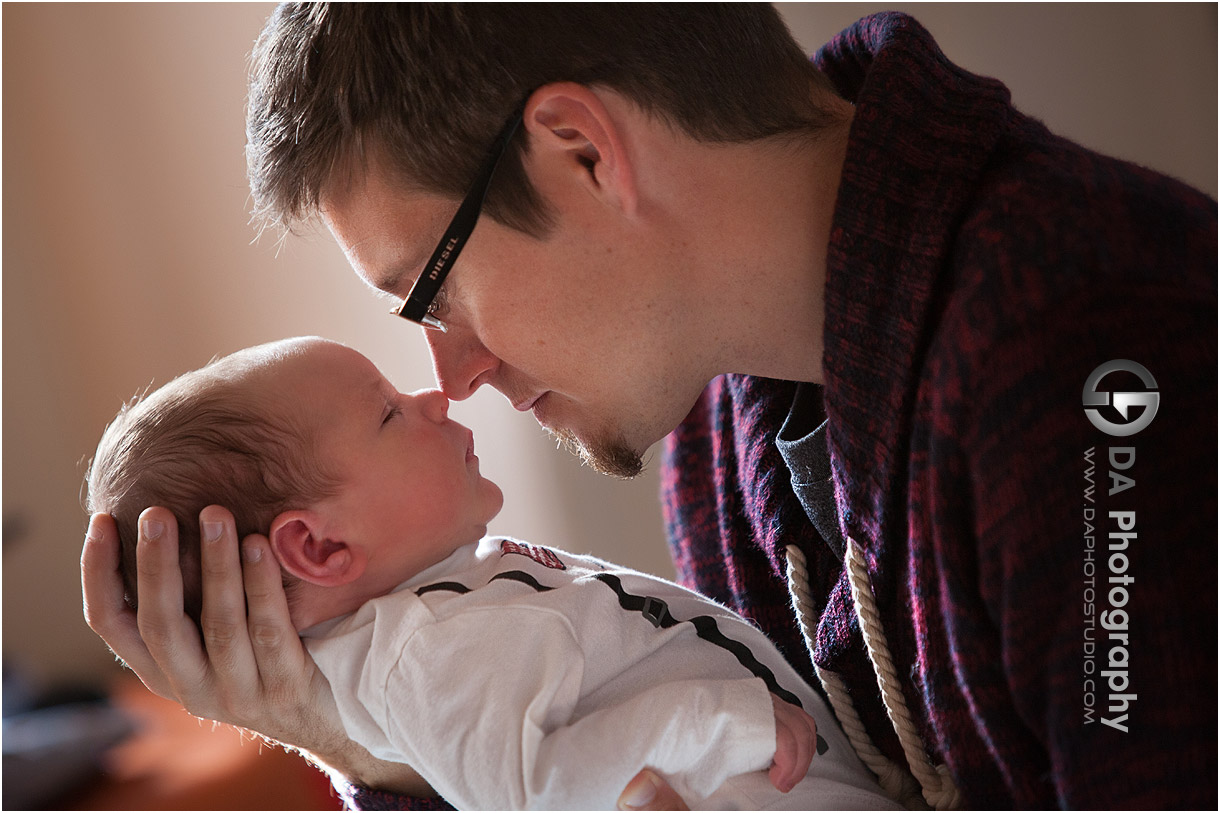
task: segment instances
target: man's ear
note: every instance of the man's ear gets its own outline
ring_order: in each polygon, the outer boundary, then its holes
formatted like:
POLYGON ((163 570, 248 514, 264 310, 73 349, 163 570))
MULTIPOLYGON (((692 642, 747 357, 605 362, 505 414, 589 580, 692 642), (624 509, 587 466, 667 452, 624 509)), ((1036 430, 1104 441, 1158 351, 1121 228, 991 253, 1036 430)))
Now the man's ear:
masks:
POLYGON ((623 127, 629 122, 612 114, 597 93, 586 86, 571 82, 556 82, 539 87, 530 96, 526 104, 523 122, 531 137, 530 156, 546 160, 549 167, 557 167, 561 178, 570 178, 629 215, 634 214, 638 200, 638 192, 623 127))
POLYGON ((323 524, 321 516, 315 512, 307 510, 292 510, 281 513, 273 520, 269 537, 272 549, 283 568, 293 575, 307 582, 327 587, 339 586, 353 581, 363 573, 367 562, 362 550, 345 542, 330 539, 322 532, 323 524))

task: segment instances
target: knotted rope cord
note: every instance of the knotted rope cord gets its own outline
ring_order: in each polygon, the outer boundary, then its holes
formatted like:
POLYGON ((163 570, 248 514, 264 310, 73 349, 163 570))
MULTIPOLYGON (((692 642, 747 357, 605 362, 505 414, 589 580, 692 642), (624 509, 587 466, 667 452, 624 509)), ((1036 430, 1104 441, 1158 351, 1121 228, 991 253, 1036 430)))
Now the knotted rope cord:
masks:
MULTIPOLYGON (((924 807, 915 778, 879 751, 865 729, 855 709, 847 688, 837 673, 820 667, 813 661, 814 670, 829 699, 841 726, 856 754, 875 776, 885 793, 908 809, 924 807)), ((808 587, 809 581, 804 554, 796 545, 788 545, 787 550, 787 573, 789 590, 804 641, 812 659, 814 634, 814 602, 808 587)))
POLYGON ((885 706, 898 737, 909 766, 919 783, 929 807, 940 810, 951 809, 960 806, 960 794, 944 765, 933 767, 928 759, 920 737, 909 714, 881 623, 862 550, 854 540, 847 536, 845 561, 847 565, 855 612, 859 620, 869 658, 873 665, 885 706))
MULTIPOLYGON (((837 674, 813 665, 849 741, 861 760, 876 776, 884 791, 909 809, 931 807, 938 810, 953 809, 961 805, 960 794, 944 765, 933 767, 928 760, 919 735, 909 715, 877 611, 866 566, 859 546, 848 536, 845 556, 855 611, 860 622, 868 655, 877 677, 884 704, 914 777, 880 752, 872 741, 859 718, 846 686, 837 674)), ((789 589, 802 633, 812 661, 813 651, 813 600, 808 588, 809 580, 804 554, 796 545, 789 545, 787 551, 789 589)))

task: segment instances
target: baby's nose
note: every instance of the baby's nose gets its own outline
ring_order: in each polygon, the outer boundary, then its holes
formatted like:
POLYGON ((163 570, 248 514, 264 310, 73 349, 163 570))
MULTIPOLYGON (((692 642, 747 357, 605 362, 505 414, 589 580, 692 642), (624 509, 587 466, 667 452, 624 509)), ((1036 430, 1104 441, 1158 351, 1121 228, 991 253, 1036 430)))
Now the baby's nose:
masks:
POLYGON ((441 390, 436 389, 416 391, 412 397, 416 399, 422 414, 429 419, 438 423, 446 420, 450 401, 441 390))

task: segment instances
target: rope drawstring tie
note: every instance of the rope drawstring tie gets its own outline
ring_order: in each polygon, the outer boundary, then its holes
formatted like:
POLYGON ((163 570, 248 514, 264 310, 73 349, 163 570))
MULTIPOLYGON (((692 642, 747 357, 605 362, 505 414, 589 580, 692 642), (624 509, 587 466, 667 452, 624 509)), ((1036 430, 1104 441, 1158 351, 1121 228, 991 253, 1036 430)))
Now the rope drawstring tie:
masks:
MULTIPOLYGON (((845 557, 855 612, 860 623, 868 656, 876 675, 884 704, 911 770, 907 772, 879 751, 869 736, 856 712, 849 690, 837 674, 814 665, 815 672, 825 691, 850 743, 863 763, 875 774, 884 792, 908 809, 929 808, 939 810, 955 809, 961 805, 961 796, 945 765, 933 766, 928 759, 918 732, 909 714, 877 610, 863 553, 857 543, 848 536, 845 557)), ((787 575, 790 594, 802 634, 812 662, 814 647, 814 602, 808 586, 809 580, 804 553, 796 545, 788 545, 787 550, 787 575)))

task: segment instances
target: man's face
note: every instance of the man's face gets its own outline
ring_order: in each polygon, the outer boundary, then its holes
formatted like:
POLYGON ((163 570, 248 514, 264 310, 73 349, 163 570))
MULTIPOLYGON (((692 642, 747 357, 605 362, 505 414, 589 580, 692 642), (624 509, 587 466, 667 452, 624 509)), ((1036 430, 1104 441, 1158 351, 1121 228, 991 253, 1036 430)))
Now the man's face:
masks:
MULTIPOLYGON (((483 216, 442 288, 447 310, 441 315, 449 332, 425 330, 438 384, 449 398, 462 401, 485 383, 502 393, 518 410, 531 411, 540 424, 575 447, 595 469, 618 476, 637 475, 644 451, 680 423, 707 381, 685 369, 668 332, 676 316, 663 254, 651 250, 625 219, 600 204, 577 200, 551 200, 557 211, 554 229, 542 240, 509 229, 483 216)), ((399 189, 373 160, 364 179, 324 196, 321 215, 357 273, 373 287, 404 298, 455 210, 455 202, 399 189)))

